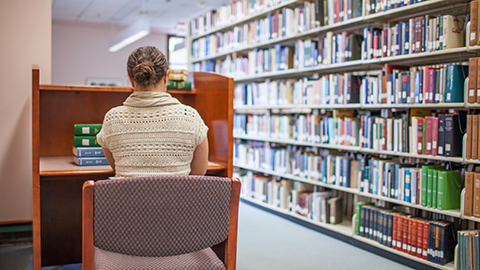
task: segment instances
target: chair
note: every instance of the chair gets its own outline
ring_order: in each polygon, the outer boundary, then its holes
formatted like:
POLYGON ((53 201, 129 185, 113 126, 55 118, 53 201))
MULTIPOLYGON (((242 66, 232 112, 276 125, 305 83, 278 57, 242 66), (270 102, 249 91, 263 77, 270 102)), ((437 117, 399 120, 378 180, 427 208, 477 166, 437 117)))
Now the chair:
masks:
POLYGON ((239 195, 241 183, 238 179, 208 176, 154 176, 116 179, 84 182, 83 190, 83 269, 229 269, 236 269, 236 251, 239 195))

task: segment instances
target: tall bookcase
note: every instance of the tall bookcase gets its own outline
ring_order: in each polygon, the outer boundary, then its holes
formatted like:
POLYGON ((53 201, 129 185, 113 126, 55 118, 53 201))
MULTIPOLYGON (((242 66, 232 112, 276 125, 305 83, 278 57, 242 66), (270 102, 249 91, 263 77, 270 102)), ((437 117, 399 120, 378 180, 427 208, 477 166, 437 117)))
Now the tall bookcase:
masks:
MULTIPOLYGON (((39 84, 39 68, 35 65, 32 70, 32 159, 34 268, 40 270, 42 266, 51 266, 76 263, 81 263, 82 249, 82 185, 87 180, 107 179, 115 174, 110 166, 76 166, 73 162, 72 151, 74 132, 74 124, 83 123, 102 123, 105 113, 112 107, 122 105, 124 100, 132 93, 132 87, 88 86, 49 85, 39 84)), ((194 78, 195 90, 168 90, 171 94, 183 103, 196 108, 208 127, 209 149, 209 162, 207 174, 231 177, 233 169, 232 159, 233 151, 233 79, 221 75, 208 72, 191 72, 194 78)))
MULTIPOLYGON (((333 23, 314 26, 289 35, 268 38, 258 41, 253 40, 249 37, 242 39, 242 29, 248 29, 250 23, 256 24, 259 20, 268 19, 286 8, 305 7, 304 2, 317 4, 331 2, 335 0, 313 1, 300 1, 294 0, 269 2, 269 6, 258 7, 255 3, 261 1, 236 1, 239 5, 218 10, 217 16, 221 22, 215 27, 202 27, 213 20, 210 13, 191 22, 189 63, 194 70, 214 69, 209 64, 217 65, 216 70, 234 76, 236 85, 254 82, 268 82, 278 80, 298 79, 304 77, 318 78, 324 75, 352 72, 369 72, 375 70, 381 71, 385 65, 422 66, 456 62, 465 64, 470 57, 478 56, 480 46, 469 46, 470 23, 465 23, 465 46, 439 50, 371 58, 366 57, 356 60, 271 71, 261 72, 237 72, 237 65, 248 65, 244 62, 240 63, 235 61, 242 57, 247 60, 251 51, 273 48, 278 45, 294 48, 297 40, 314 39, 325 36, 328 32, 341 33, 345 31, 359 33, 366 27, 381 28, 420 16, 442 14, 469 15, 470 0, 443 0, 407 1, 399 1, 396 8, 373 13, 366 11, 368 5, 390 3, 390 1, 361 1, 362 11, 360 16, 333 23), (234 37, 232 45, 225 41, 219 41, 223 34, 230 31, 234 37), (238 18, 226 19, 224 14, 239 13, 238 9, 245 11, 238 18), (218 67, 228 61, 236 62, 235 67, 223 69, 218 67)), ((355 216, 336 225, 313 221, 292 211, 274 206, 253 198, 242 193, 242 200, 265 210, 314 229, 334 236, 345 241, 418 269, 456 269, 455 261, 442 265, 431 262, 385 246, 366 238, 355 235, 355 216)), ((288 104, 282 105, 265 102, 260 105, 235 104, 235 114, 273 115, 327 113, 340 108, 364 112, 386 110, 400 111, 412 108, 438 110, 466 110, 480 108, 480 105, 467 103, 467 92, 465 92, 465 101, 454 103, 398 104, 366 104, 362 95, 359 103, 300 105, 288 104)), ((252 141, 272 145, 308 147, 314 149, 377 155, 383 157, 403 157, 417 159, 420 164, 426 160, 462 164, 479 164, 479 161, 467 159, 464 151, 463 156, 452 157, 436 155, 427 155, 394 151, 378 150, 363 147, 311 142, 304 140, 284 139, 264 133, 252 135, 241 132, 234 134, 235 144, 252 141)), ((440 210, 387 197, 361 192, 359 187, 344 187, 298 176, 234 161, 236 171, 261 173, 280 179, 309 184, 319 188, 325 188, 353 194, 355 201, 378 201, 425 211, 459 219, 480 222, 480 218, 464 215, 463 206, 465 191, 462 192, 460 209, 450 210, 440 210)))

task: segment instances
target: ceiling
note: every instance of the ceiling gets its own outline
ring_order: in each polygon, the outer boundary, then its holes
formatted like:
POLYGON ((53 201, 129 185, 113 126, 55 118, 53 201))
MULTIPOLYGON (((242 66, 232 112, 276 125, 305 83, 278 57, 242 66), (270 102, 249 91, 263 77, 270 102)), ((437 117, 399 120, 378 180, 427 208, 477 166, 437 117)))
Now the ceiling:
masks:
POLYGON ((221 6, 230 2, 230 0, 130 0, 52 0, 52 20, 107 24, 108 25, 129 25, 137 21, 142 15, 143 6, 146 11, 146 15, 150 22, 152 29, 160 32, 169 33, 174 33, 177 22, 187 22, 191 19, 209 10, 221 6))

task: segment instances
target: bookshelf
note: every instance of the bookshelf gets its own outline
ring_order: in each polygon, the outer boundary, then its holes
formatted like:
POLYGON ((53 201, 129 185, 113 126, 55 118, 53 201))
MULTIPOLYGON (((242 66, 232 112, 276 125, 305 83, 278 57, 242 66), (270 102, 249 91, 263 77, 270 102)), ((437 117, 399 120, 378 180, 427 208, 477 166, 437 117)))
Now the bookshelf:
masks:
MULTIPOLYGON (((367 28, 387 29, 420 16, 453 14, 461 16, 469 14, 470 0, 427 0, 384 11, 368 14, 366 7, 370 0, 362 0, 362 16, 306 29, 292 34, 273 36, 267 33, 267 38, 256 40, 256 33, 245 39, 234 39, 233 43, 227 46, 207 47, 206 52, 199 52, 197 47, 191 46, 190 63, 193 69, 216 69, 235 78, 235 85, 262 84, 267 85, 271 82, 293 80, 297 82, 304 78, 318 79, 324 76, 335 74, 349 73, 361 76, 384 69, 386 64, 413 67, 437 67, 442 64, 453 63, 466 63, 470 57, 477 57, 480 51, 480 45, 469 46, 470 23, 465 22, 464 33, 460 38, 465 40, 465 45, 449 47, 445 49, 426 49, 420 52, 402 52, 389 54, 371 58, 364 55, 368 50, 363 51, 366 44, 362 43, 361 59, 346 61, 324 63, 325 54, 321 62, 312 65, 296 66, 285 69, 272 69, 261 67, 259 72, 256 65, 252 73, 250 67, 250 51, 262 51, 262 56, 274 58, 274 53, 266 55, 277 45, 294 48, 294 62, 300 57, 296 50, 298 41, 315 40, 319 43, 331 32, 335 35, 345 32, 362 35, 362 31, 367 28), (221 65, 232 62, 225 68, 221 65)), ((275 103, 268 97, 257 103, 244 100, 234 101, 234 110, 237 115, 260 115, 269 116, 306 114, 315 115, 325 115, 339 109, 355 110, 359 114, 368 114, 387 110, 393 114, 414 109, 429 109, 442 112, 463 111, 480 108, 480 103, 467 103, 467 87, 465 87, 465 101, 448 103, 441 101, 436 103, 404 104, 393 103, 387 104, 374 102, 367 104, 365 94, 360 96, 360 102, 345 104, 316 104, 315 105, 275 103)), ((253 147, 264 144, 272 148, 299 147, 308 151, 315 151, 315 155, 332 150, 353 155, 369 155, 382 158, 402 158, 422 164, 426 161, 448 164, 480 164, 480 160, 467 159, 464 151, 462 155, 448 156, 419 154, 415 151, 378 150, 373 147, 353 146, 313 142, 313 138, 303 139, 285 139, 267 128, 250 134, 245 130, 234 130, 235 146, 245 143, 253 147)), ((353 195, 358 202, 366 199, 410 208, 451 218, 480 222, 480 218, 470 217, 463 214, 463 209, 441 210, 361 191, 359 187, 347 187, 323 183, 315 177, 301 177, 293 173, 284 173, 282 167, 272 169, 267 166, 258 166, 242 161, 234 160, 234 167, 241 172, 251 172, 271 176, 273 181, 284 180, 312 185, 315 191, 325 188, 353 195)), ((403 262, 416 269, 455 269, 454 261, 442 266, 384 246, 372 240, 354 235, 349 223, 350 229, 345 230, 345 224, 333 225, 315 222, 292 211, 279 208, 243 194, 242 199, 246 202, 289 219, 293 219, 298 222, 323 232, 332 232, 336 235, 349 236, 344 241, 350 242, 367 249, 373 247, 381 249, 384 256, 403 262)), ((272 15, 284 12, 284 8, 308 8, 300 1, 276 1, 282 5, 269 8, 253 17, 246 17, 239 21, 232 21, 229 26, 209 31, 201 35, 190 36, 192 44, 200 44, 200 38, 214 43, 217 39, 208 39, 217 34, 221 35, 236 28, 241 29, 247 23, 255 23, 272 15)), ((252 57, 257 64, 264 60, 252 57)), ((266 155, 269 150, 265 150, 258 155, 266 155)), ((333 43, 325 43, 322 50, 333 43)), ((292 124, 286 128, 299 128, 292 124)), ((307 1, 316 4, 324 1, 307 1)), ((275 121, 270 118, 270 126, 275 121)), ((466 144, 463 137, 463 150, 466 144)), ((274 66, 277 60, 271 60, 274 66)), ((462 203, 465 195, 463 190, 462 203)), ((240 35, 245 34, 239 30, 240 35)), ((363 36, 364 42, 367 36, 363 36)), ((324 0, 328 2, 335 0, 324 0)))
MULTIPOLYGON (((72 149, 74 132, 73 127, 75 123, 102 123, 105 113, 112 107, 122 105, 124 100, 132 93, 132 87, 49 85, 39 84, 39 68, 35 65, 32 70, 32 155, 33 213, 34 262, 34 269, 39 270, 44 266, 48 266, 81 263, 82 249, 82 231, 81 227, 82 221, 82 186, 85 180, 101 180, 113 176, 114 172, 110 166, 77 166, 73 164, 72 149)), ((208 127, 209 149, 209 160, 207 174, 231 177, 233 170, 232 160, 233 154, 233 79, 221 75, 208 72, 192 72, 195 90, 173 90, 169 92, 183 103, 196 108, 208 127)))

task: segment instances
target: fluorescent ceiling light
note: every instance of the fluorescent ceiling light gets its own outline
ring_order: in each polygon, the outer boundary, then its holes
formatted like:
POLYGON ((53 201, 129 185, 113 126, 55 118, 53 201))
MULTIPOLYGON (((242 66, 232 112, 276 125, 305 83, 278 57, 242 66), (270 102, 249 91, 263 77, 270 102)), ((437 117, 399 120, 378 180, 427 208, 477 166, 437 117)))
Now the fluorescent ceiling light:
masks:
POLYGON ((115 52, 124 47, 144 37, 150 33, 150 26, 149 22, 145 19, 141 19, 118 34, 113 37, 110 43, 109 52, 115 52))

